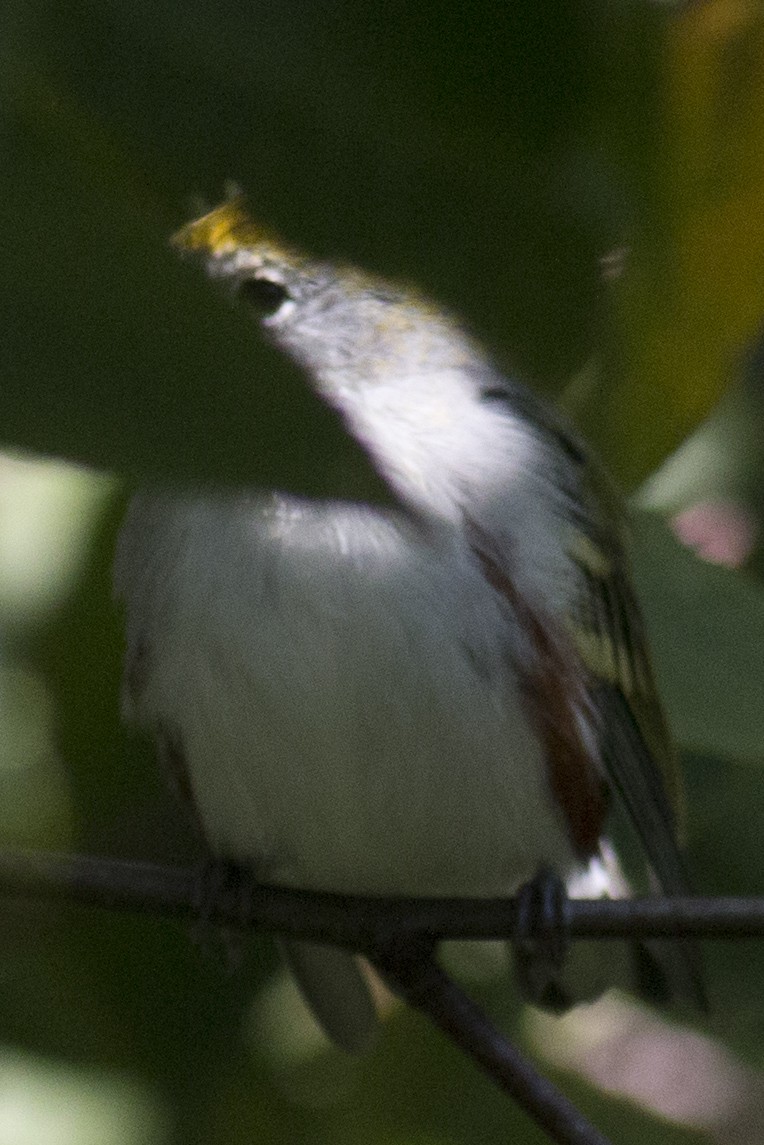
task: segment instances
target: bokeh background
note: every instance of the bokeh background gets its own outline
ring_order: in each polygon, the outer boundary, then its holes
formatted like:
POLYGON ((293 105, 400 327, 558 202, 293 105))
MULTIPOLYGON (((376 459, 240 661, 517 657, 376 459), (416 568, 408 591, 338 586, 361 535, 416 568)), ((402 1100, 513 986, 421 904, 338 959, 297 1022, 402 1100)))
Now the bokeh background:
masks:
MULTIPOLYGON (((511 4, 345 0, 188 0, 176 6, 141 0, 4 0, 0 17, 0 508, 0 844, 184 861, 197 855, 195 843, 157 775, 149 748, 118 726, 121 621, 110 595, 110 555, 127 488, 149 481, 249 481, 316 493, 379 496, 375 478, 295 372, 259 342, 255 329, 167 249, 168 233, 236 179, 262 218, 308 249, 416 282, 460 313, 502 364, 565 404, 635 502, 635 573, 649 623, 661 685, 686 767, 689 859, 701 891, 764 894, 764 596, 761 533, 764 472, 764 13, 758 1, 516 0, 511 4)), ((159 921, 17 902, 3 903, 0 933, 0 1145, 159 1145, 277 1142, 453 1145, 543 1138, 426 1024, 386 998, 383 1038, 371 1058, 351 1062, 321 1042, 280 970, 270 939, 253 939, 243 969, 228 975, 218 950, 194 946, 186 928, 159 921)), ((711 1015, 658 1017, 615 995, 558 1023, 521 1009, 493 949, 453 961, 472 991, 616 1141, 764 1141, 764 944, 707 944, 711 1015)))

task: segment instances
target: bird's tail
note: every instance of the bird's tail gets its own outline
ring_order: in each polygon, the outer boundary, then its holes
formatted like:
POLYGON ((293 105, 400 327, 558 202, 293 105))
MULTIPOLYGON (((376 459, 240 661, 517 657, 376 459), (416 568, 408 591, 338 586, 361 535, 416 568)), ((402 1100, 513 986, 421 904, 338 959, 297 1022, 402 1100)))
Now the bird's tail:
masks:
POLYGON ((294 975, 302 995, 320 1026, 333 1042, 348 1053, 361 1054, 371 1047, 377 1031, 377 1015, 368 985, 355 956, 338 948, 313 943, 284 941, 279 944, 288 966, 294 975))

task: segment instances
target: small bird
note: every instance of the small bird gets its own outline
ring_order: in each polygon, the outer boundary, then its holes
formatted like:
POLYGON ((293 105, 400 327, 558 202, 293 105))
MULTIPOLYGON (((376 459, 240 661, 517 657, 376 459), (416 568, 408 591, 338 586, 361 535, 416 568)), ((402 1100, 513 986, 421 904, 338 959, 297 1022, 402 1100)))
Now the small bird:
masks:
MULTIPOLYGON (((610 836, 620 829, 655 892, 685 893, 687 884, 676 840, 672 746, 656 692, 626 559, 619 502, 601 471, 556 413, 499 369, 453 317, 417 293, 344 265, 318 261, 286 245, 254 221, 240 196, 184 227, 172 240, 180 252, 197 255, 259 323, 265 337, 294 361, 323 400, 336 409, 392 492, 389 506, 304 497, 261 488, 147 492, 134 497, 120 536, 114 582, 127 610, 127 648, 123 695, 124 715, 153 734, 214 855, 247 866, 263 881, 309 890, 384 896, 509 896, 544 866, 560 874, 572 895, 629 894, 610 836)), ((340 1047, 358 1053, 370 1044, 377 1020, 367 983, 352 953, 303 941, 282 946, 316 1019, 340 1047)), ((687 943, 663 941, 632 947, 635 987, 661 1001, 677 994, 703 1003, 696 949, 687 943)), ((521 976, 529 1000, 559 1011, 576 999, 576 984, 543 969, 521 976)))

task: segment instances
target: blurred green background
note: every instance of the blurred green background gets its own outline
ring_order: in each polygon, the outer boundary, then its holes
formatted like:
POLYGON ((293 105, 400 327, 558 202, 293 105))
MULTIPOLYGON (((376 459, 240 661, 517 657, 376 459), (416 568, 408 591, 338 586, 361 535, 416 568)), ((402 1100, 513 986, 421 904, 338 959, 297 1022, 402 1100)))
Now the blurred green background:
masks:
MULTIPOLYGON (((110 591, 111 550, 127 485, 153 479, 261 482, 318 494, 380 496, 373 474, 296 372, 258 341, 256 329, 168 251, 167 235, 233 178, 245 188, 257 213, 297 244, 417 283, 460 313, 502 363, 565 404, 637 502, 635 564, 668 710, 687 764, 689 861, 702 891, 764 893, 759 824, 764 807, 764 559, 760 540, 764 460, 764 10, 756 0, 687 3, 515 0, 512 4, 303 0, 290 3, 5 0, 0 12, 0 433, 7 452, 0 460, 0 833, 2 843, 184 861, 197 852, 145 746, 122 731, 117 720, 122 627, 110 591)), ((0 1145, 150 1145, 300 1141, 440 1145, 543 1138, 419 1019, 390 1004, 380 1047, 367 1061, 348 1062, 318 1040, 282 975, 269 940, 255 940, 243 972, 227 976, 218 953, 196 949, 182 926, 78 910, 6 904, 0 947, 0 1145)), ((552 1028, 520 1009, 491 950, 472 962, 471 988, 616 1141, 764 1140, 764 946, 743 942, 707 947, 712 1013, 702 1028, 672 1027, 621 1002, 552 1028), (603 1090, 626 1092, 662 1113, 660 1120, 603 1090)))

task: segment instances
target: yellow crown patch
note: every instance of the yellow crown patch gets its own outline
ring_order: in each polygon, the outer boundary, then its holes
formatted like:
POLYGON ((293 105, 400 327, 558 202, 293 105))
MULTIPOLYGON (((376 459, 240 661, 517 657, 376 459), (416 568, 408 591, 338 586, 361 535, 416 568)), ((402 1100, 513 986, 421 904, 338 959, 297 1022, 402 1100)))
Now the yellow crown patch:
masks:
POLYGON ((260 224, 255 221, 249 212, 245 197, 237 195, 196 220, 185 225, 172 236, 170 244, 182 251, 205 254, 212 256, 224 255, 244 247, 279 246, 277 238, 260 224))

